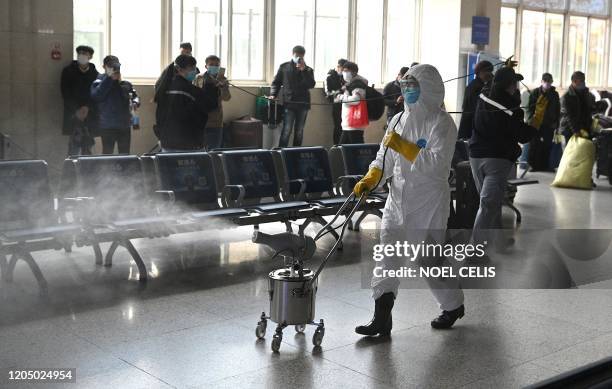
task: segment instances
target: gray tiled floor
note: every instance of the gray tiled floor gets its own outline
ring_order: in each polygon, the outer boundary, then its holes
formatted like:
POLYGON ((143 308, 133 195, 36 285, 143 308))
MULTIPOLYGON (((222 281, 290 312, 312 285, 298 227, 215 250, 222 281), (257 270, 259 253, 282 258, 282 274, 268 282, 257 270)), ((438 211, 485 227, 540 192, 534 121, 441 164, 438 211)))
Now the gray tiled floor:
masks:
MULTIPOLYGON (((439 312, 429 290, 401 290, 394 311, 394 332, 390 340, 359 338, 353 331, 354 326, 370 319, 373 307, 368 288, 363 288, 359 245, 376 240, 374 231, 348 232, 344 252, 338 254, 320 279, 316 316, 326 319, 326 335, 321 348, 312 349, 312 326, 303 335, 286 328, 280 354, 269 351, 273 326, 270 322, 266 340, 255 340, 254 327, 262 310, 267 310, 267 272, 280 264, 268 251, 249 243, 251 228, 241 228, 214 235, 200 233, 137 242, 153 278, 143 290, 134 279, 138 271, 121 250, 110 269, 96 267, 88 248, 80 248, 68 255, 61 252, 43 252, 34 254, 49 284, 49 294, 42 300, 26 265, 19 263, 13 284, 0 283, 0 368, 76 367, 78 384, 66 388, 330 388, 456 388, 511 388, 524 386, 612 354, 612 293, 606 280, 591 289, 555 290, 466 290, 466 315, 452 331, 435 332, 427 323, 439 312)), ((551 175, 534 174, 543 184, 521 188, 516 202, 524 214, 523 230, 550 228, 611 228, 612 220, 609 210, 612 188, 602 179, 594 192, 552 189, 548 185, 551 175)), ((526 255, 531 251, 518 240, 515 255, 526 255)), ((504 264, 511 273, 523 271, 519 262, 504 264)), ((325 240, 319 249, 318 259, 333 242, 325 240)), ((377 221, 370 217, 363 226, 376 227, 377 221)), ((1 388, 29 387, 0 383, 1 388)), ((263 230, 277 230, 279 226, 264 226, 263 230)))

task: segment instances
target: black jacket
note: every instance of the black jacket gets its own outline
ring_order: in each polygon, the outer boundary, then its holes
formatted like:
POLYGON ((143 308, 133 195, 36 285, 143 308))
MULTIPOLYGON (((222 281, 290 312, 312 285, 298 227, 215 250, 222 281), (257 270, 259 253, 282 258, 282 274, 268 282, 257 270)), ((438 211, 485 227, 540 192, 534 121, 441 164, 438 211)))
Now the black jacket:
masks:
POLYGON ((474 114, 479 100, 479 96, 486 84, 478 77, 477 77, 469 83, 465 90, 463 99, 462 108, 463 112, 461 118, 458 133, 458 139, 470 139, 472 134, 474 114))
POLYGON ((334 92, 340 92, 343 85, 345 85, 345 82, 341 74, 340 76, 335 69, 330 69, 327 74, 325 85, 325 93, 329 101, 333 102, 335 96, 334 92))
POLYGON ((543 95, 548 99, 547 107, 542 121, 541 128, 553 129, 555 130, 559 128, 560 118, 560 99, 555 87, 552 87, 546 92, 540 87, 535 89, 530 93, 527 111, 527 122, 530 124, 534 117, 536 108, 536 104, 540 96, 543 95))
POLYGON ((570 134, 579 133, 582 128, 590 132, 592 124, 592 116, 595 106, 595 98, 586 87, 583 91, 578 91, 571 85, 568 90, 561 100, 561 113, 560 128, 563 133, 570 134))
POLYGON ((401 96, 401 88, 397 80, 387 84, 384 88, 383 93, 384 98, 384 102, 387 107, 387 119, 390 119, 398 113, 404 111, 404 102, 397 103, 397 99, 401 96))
POLYGON ((310 109, 310 94, 309 89, 314 88, 315 84, 313 69, 307 66, 302 72, 296 68, 296 64, 292 61, 281 64, 272 83, 270 95, 277 97, 281 91, 281 86, 283 100, 285 107, 291 109, 310 109), (292 102, 305 102, 305 104, 292 104, 292 102))
POLYGON ((90 90, 91 99, 96 103, 97 117, 97 128, 102 132, 105 130, 127 130, 131 129, 132 119, 130 108, 130 103, 140 104, 138 95, 130 82, 123 80, 119 81, 113 79, 105 74, 101 74, 92 84, 90 90))
POLYGON ((537 130, 524 122, 524 113, 520 106, 520 99, 515 96, 510 96, 504 91, 493 88, 489 96, 480 95, 474 118, 474 128, 469 142, 470 158, 495 158, 506 159, 515 162, 521 153, 521 149, 518 143, 527 143, 536 135, 537 130))
POLYGON ((99 75, 94 64, 89 63, 89 69, 85 72, 81 71, 77 61, 72 61, 69 65, 64 68, 61 75, 61 91, 64 102, 63 128, 62 133, 71 136, 73 128, 73 119, 74 115, 79 108, 86 105, 90 110, 87 121, 90 128, 96 121, 95 105, 90 96, 90 87, 99 75))
POLYGON ((207 112, 218 108, 218 88, 214 87, 203 89, 197 87, 179 75, 175 75, 168 89, 159 99, 156 110, 156 123, 155 132, 161 142, 162 148, 184 150, 197 150, 204 148, 204 130, 207 120, 207 112))

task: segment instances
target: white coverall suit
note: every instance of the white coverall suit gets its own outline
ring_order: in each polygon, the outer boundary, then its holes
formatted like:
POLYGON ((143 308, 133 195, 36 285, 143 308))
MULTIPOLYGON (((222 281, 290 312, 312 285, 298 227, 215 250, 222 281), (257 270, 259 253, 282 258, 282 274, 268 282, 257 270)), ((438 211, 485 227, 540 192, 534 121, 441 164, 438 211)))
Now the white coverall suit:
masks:
MULTIPOLYGON (((450 191, 448 179, 457 136, 457 128, 451 116, 442 108, 445 91, 443 82, 439 73, 435 67, 423 64, 412 67, 407 73, 417 79, 420 86, 420 96, 415 104, 405 104, 405 113, 396 115, 389 124, 389 131, 397 131, 403 139, 416 143, 420 139, 426 140, 426 146, 421 149, 413 163, 397 152, 389 148, 383 169, 383 160, 386 146, 382 143, 376 159, 370 166, 383 170, 383 178, 381 183, 392 177, 389 195, 384 210, 381 228, 381 244, 395 244, 398 240, 416 244, 432 239, 439 244, 444 244, 445 235, 450 209, 450 191)), ((464 297, 457 278, 438 279, 428 278, 426 280, 442 310, 453 311, 463 304, 464 297)), ((378 277, 374 276, 371 281, 374 300, 391 291, 396 297, 400 281, 397 277, 378 277)), ((397 268, 397 260, 384 259, 382 268, 397 268)))

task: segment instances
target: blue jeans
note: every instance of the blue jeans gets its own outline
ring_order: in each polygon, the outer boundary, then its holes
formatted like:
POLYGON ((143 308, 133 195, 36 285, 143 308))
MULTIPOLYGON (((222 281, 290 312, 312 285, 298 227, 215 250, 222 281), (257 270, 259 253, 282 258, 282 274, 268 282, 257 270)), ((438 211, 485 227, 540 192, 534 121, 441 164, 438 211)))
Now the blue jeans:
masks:
POLYGON ((294 131, 293 145, 294 147, 302 145, 303 136, 303 132, 308 112, 308 109, 290 109, 285 109, 284 121, 279 144, 279 147, 287 147, 289 143, 289 140, 292 130, 294 131))
POLYGON ((206 128, 204 134, 204 141, 206 150, 209 151, 221 148, 223 144, 223 128, 206 128))

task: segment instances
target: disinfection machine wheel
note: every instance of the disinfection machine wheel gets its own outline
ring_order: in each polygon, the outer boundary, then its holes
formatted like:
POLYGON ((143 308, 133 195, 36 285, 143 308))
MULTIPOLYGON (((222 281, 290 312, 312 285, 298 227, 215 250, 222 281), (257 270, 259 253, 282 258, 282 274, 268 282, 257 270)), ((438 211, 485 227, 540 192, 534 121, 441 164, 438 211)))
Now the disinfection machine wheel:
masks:
POLYGON ((262 339, 265 337, 267 326, 267 318, 264 311, 262 314, 260 320, 257 324, 255 331, 256 336, 258 339, 262 339))
POLYGON ((317 327, 313 336, 312 340, 313 344, 315 347, 319 347, 322 343, 325 332, 324 323, 323 325, 323 320, 321 319, 320 323, 317 327))
POLYGON ((279 325, 276 330, 275 334, 273 335, 273 339, 271 344, 271 348, 273 352, 278 352, 280 348, 283 335, 282 331, 284 327, 281 325, 279 325))
POLYGON ((299 325, 295 325, 295 331, 298 333, 304 333, 305 329, 306 329, 306 325, 304 324, 297 324, 299 325))

